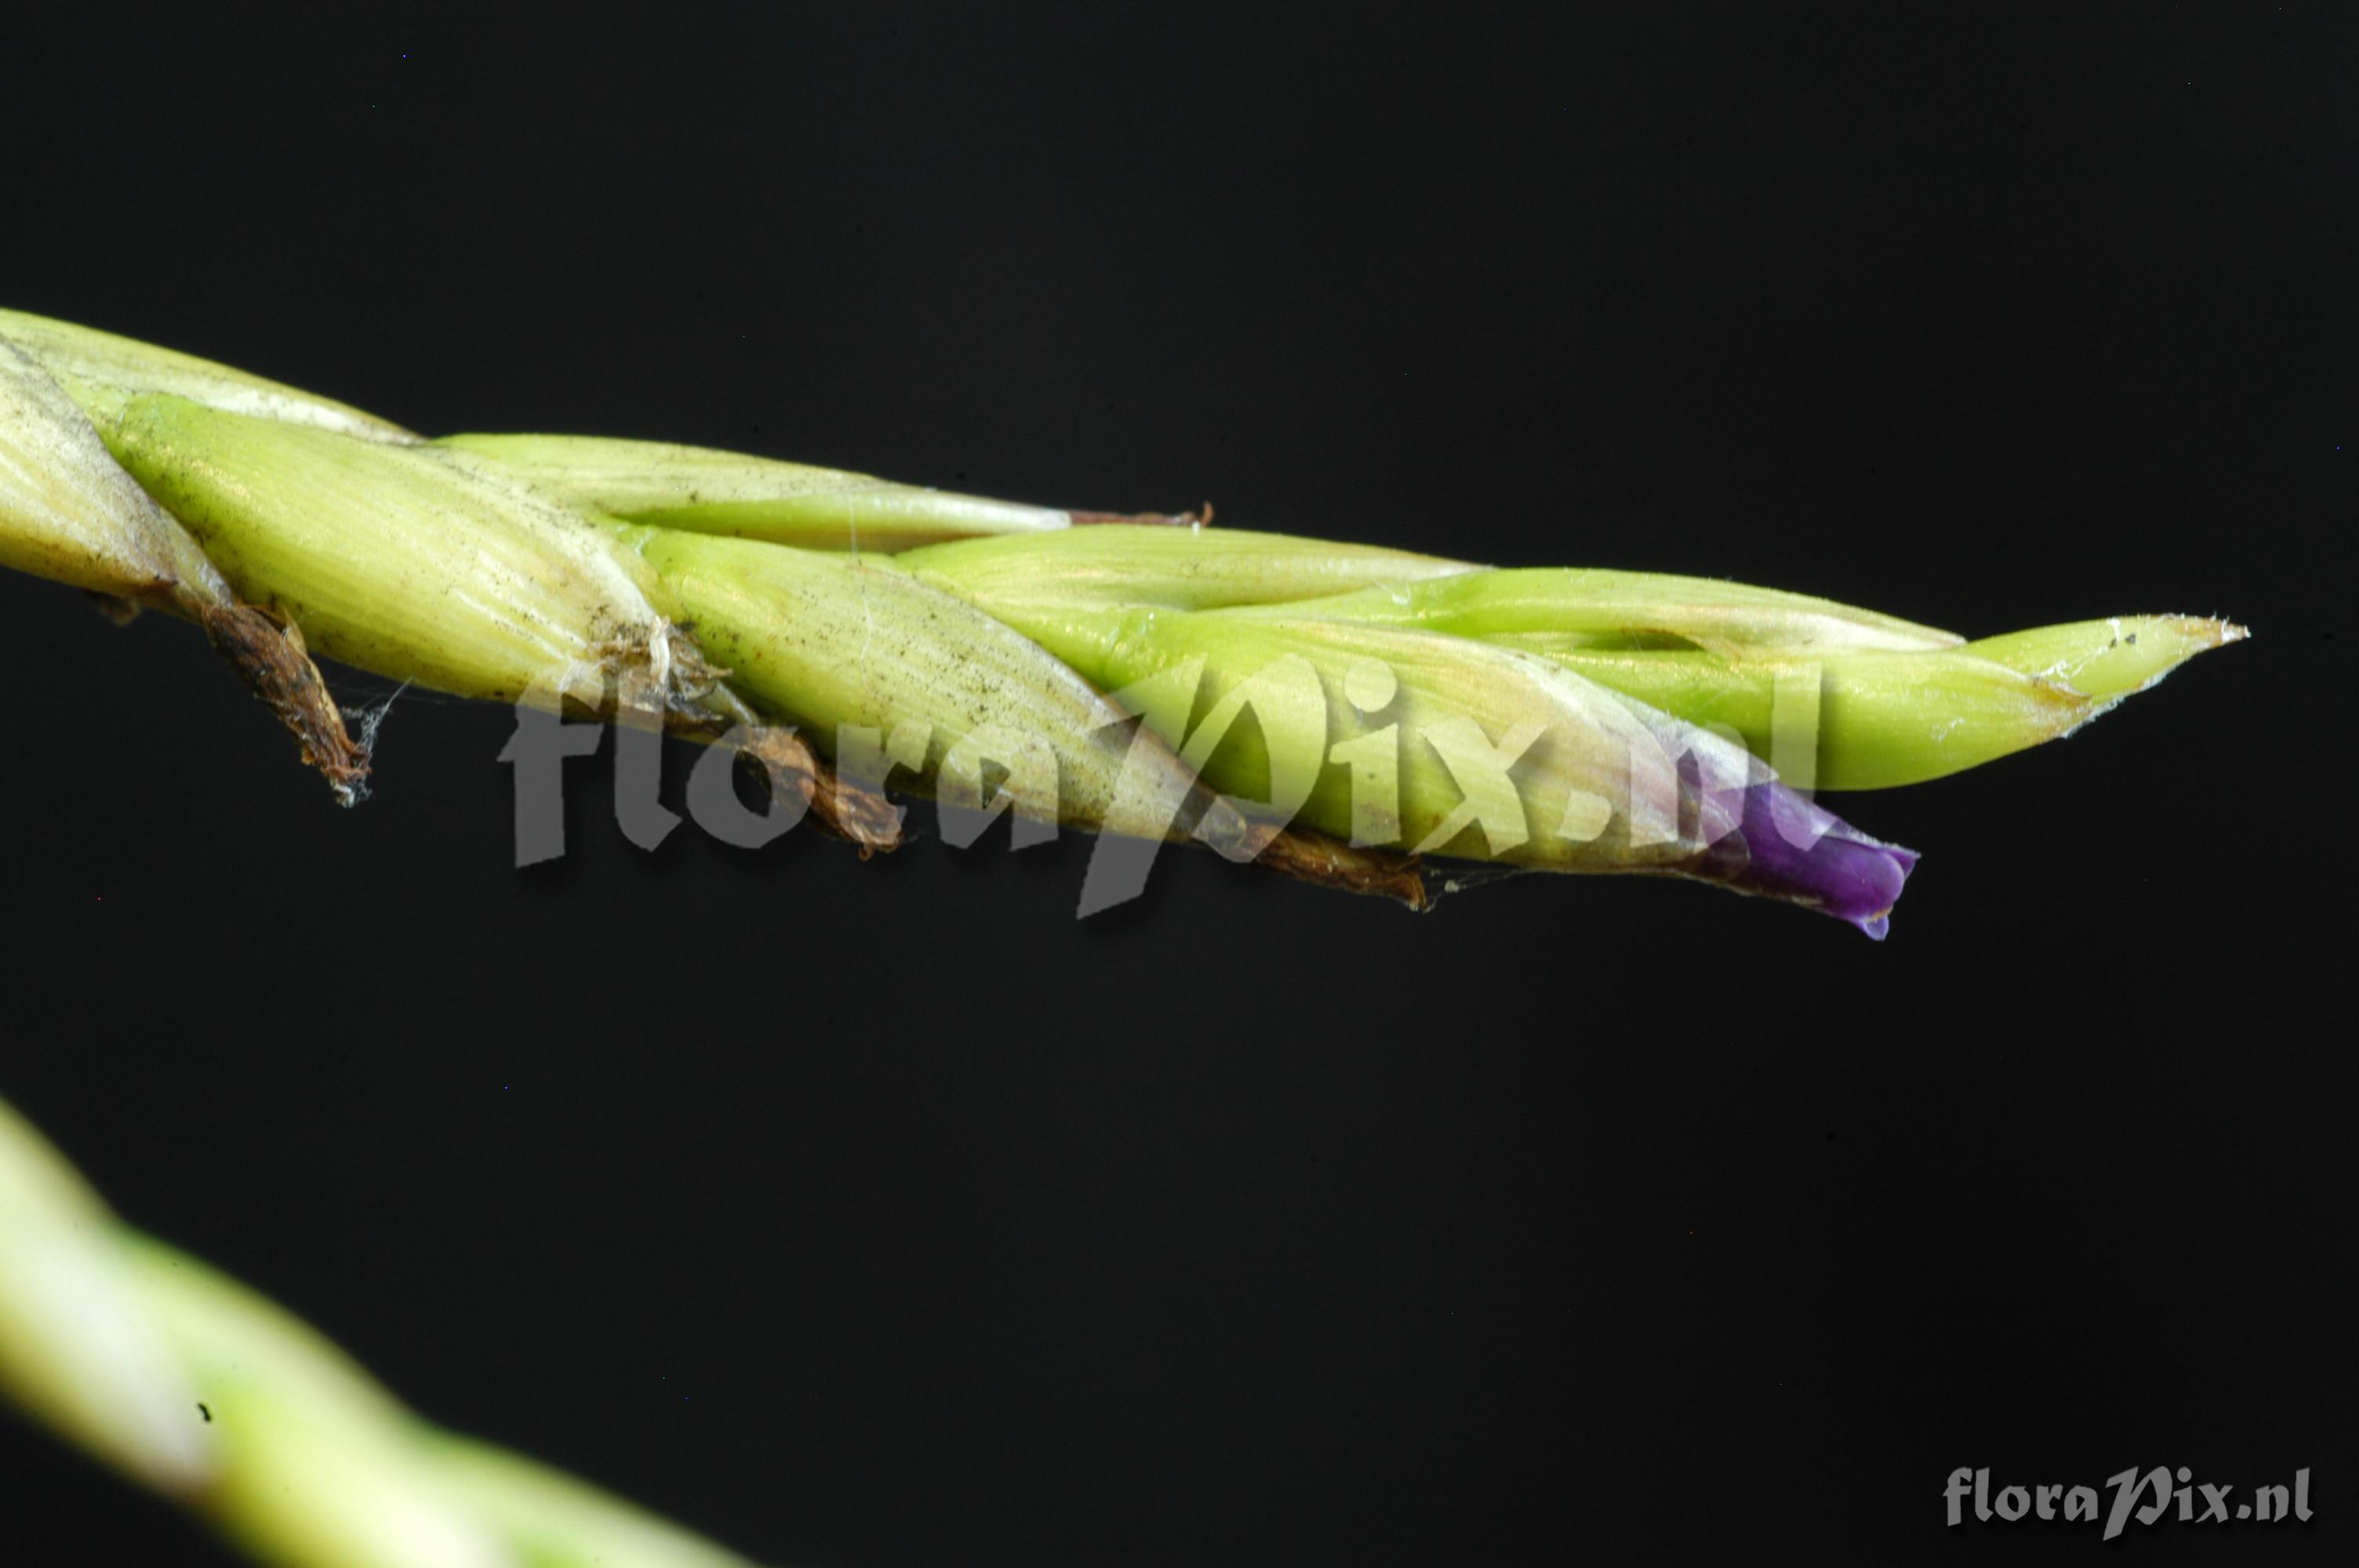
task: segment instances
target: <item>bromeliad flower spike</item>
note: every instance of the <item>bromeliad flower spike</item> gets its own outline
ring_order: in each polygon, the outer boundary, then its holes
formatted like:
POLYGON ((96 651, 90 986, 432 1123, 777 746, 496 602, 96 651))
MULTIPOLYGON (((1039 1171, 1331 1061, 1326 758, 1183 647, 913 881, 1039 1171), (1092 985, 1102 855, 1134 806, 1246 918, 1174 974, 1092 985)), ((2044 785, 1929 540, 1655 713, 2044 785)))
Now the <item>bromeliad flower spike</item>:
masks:
POLYGON ((1880 937, 1917 855, 1864 834, 1809 798, 1815 789, 1871 790, 1932 780, 2069 733, 2200 653, 2246 634, 2223 620, 2117 616, 1976 640, 1821 599, 1716 580, 1605 570, 1499 569, 1439 557, 1207 525, 1209 517, 1114 514, 1012 503, 725 451, 577 436, 460 435, 431 440, 349 406, 209 362, 40 317, 0 311, 0 563, 89 590, 119 612, 149 606, 194 621, 282 719, 346 805, 360 797, 370 761, 331 702, 310 654, 460 696, 647 724, 747 752, 783 793, 864 854, 897 844, 902 814, 884 798, 887 778, 978 824, 1005 806, 1022 841, 1062 825, 1140 843, 1191 840, 1296 877, 1424 906, 1435 856, 1538 871, 1678 875, 1821 911, 1880 937))

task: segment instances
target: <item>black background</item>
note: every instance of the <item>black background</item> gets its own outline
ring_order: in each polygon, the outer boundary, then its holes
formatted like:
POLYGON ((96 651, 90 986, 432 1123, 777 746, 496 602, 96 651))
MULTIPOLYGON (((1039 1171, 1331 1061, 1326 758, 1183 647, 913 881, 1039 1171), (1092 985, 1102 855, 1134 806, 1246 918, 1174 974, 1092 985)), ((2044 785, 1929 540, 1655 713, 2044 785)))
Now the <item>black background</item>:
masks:
MULTIPOLYGON (((229 22, 194 9, 15 16, 0 111, 0 299, 275 374, 428 430, 547 428, 708 442, 1054 504, 1171 509, 1212 498, 1224 521, 1477 557, 1718 574, 1830 595, 1975 634, 2113 612, 2233 613, 2257 632, 2071 741, 1929 786, 1832 804, 1927 856, 1881 947, 1831 922, 1682 883, 1516 878, 1420 917, 1175 854, 1137 906, 1075 923, 1086 840, 1017 856, 926 841, 869 864, 806 832, 749 855, 684 830, 647 855, 613 827, 609 761, 573 764, 571 855, 512 870, 506 711, 409 694, 384 728, 376 798, 343 814, 186 629, 154 617, 117 633, 60 589, 0 580, 13 671, 1 783, 8 1011, 0 1084, 140 1224, 250 1279, 326 1328, 431 1416, 565 1465, 765 1559, 829 1564, 1994 1559, 2100 1551, 2088 1526, 1941 1524, 1941 1483, 1961 1464, 2028 1485, 2169 1463, 2242 1488, 2314 1467, 2310 1527, 2134 1530, 2141 1561, 2326 1553, 2353 1530, 2349 1239, 2347 546, 2359 453, 2352 12, 2255 5, 1449 8, 1387 19, 1163 7, 900 5, 229 22)), ((14 1422, 0 1422, 0 1525, 41 1562, 229 1561, 193 1529, 14 1422)))

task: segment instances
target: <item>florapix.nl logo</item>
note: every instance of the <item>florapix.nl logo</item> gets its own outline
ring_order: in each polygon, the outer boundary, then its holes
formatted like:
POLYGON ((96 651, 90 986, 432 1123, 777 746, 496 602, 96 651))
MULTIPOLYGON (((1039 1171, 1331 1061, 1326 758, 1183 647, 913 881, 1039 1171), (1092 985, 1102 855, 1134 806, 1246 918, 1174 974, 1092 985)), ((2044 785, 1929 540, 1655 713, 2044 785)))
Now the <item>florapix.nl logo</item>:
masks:
POLYGON ((569 665, 516 704, 516 728, 500 755, 515 768, 516 864, 535 865, 565 853, 564 762, 598 752, 613 734, 616 826, 636 846, 653 851, 682 821, 660 798, 666 734, 707 742, 686 784, 687 816, 711 837, 755 849, 850 796, 897 834, 905 810, 883 804, 887 783, 932 795, 940 838, 957 849, 975 845, 999 816, 1011 818, 1007 845, 1018 851, 1077 825, 1096 834, 1080 900, 1082 917, 1140 896, 1162 846, 1192 839, 1234 860, 1257 860, 1286 837, 1319 837, 1331 861, 1348 849, 1407 860, 1440 852, 1538 869, 1690 870, 1718 851, 1712 866, 1742 865, 1771 833, 1801 852, 1843 825, 1810 802, 1818 743, 1820 675, 1814 664, 1780 673, 1766 759, 1734 728, 1652 716, 1584 683, 1550 682, 1535 717, 1487 728, 1451 705, 1424 701, 1416 681, 1377 658, 1355 658, 1334 676, 1291 654, 1237 678, 1212 680, 1201 655, 1103 698, 1102 723, 1059 733, 991 721, 956 731, 919 719, 822 730, 779 722, 710 724, 658 660, 601 671, 569 665), (1205 775, 1242 742, 1253 758, 1254 795, 1212 789, 1205 775), (758 811, 739 799, 732 776, 743 763, 766 779, 768 806, 758 811))
POLYGON ((2263 1484, 2240 1492, 2235 1485, 2196 1482, 2191 1467, 2158 1465, 2143 1472, 2134 1466, 2104 1478, 2108 1498, 2088 1485, 2006 1484, 1993 1491, 1989 1467, 1960 1466, 1950 1474, 1943 1492, 1947 1527, 1961 1527, 1969 1513, 1979 1522, 2017 1523, 2026 1520, 2093 1524, 2103 1518, 2102 1541, 2120 1536, 2130 1520, 2149 1527, 2169 1519, 2180 1523, 2202 1524, 2308 1522, 2311 1519, 2310 1467, 2297 1468, 2291 1484, 2263 1484))

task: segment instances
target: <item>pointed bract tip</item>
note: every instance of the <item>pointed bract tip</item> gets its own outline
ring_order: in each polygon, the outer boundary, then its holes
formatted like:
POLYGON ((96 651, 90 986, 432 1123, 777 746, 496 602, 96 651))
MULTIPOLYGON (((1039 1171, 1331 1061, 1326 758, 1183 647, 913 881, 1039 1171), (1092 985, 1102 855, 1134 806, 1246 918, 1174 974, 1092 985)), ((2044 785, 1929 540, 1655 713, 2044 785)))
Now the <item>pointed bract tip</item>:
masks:
POLYGON ((2249 629, 2226 620, 2182 615, 2117 616, 2045 627, 1978 641, 1968 645, 1967 652, 2068 689, 2071 693, 2103 705, 2149 688, 2196 654, 2249 637, 2249 629))

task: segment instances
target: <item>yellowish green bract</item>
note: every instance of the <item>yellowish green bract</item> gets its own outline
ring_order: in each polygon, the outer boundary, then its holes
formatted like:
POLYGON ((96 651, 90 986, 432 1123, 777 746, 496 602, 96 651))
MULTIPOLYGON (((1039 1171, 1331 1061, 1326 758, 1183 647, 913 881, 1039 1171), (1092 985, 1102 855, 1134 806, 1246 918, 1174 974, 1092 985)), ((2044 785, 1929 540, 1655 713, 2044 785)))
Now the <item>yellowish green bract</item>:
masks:
POLYGON ((519 485, 462 464, 430 448, 375 442, 310 426, 230 413, 180 397, 149 395, 132 399, 104 434, 124 466, 184 521, 240 592, 291 614, 318 651, 366 670, 461 696, 511 703, 538 689, 597 705, 604 646, 645 637, 663 618, 648 595, 653 575, 591 518, 519 485))
MULTIPOLYGON (((1160 826, 1119 822, 1114 809, 1125 757, 1123 715, 1076 671, 1015 629, 886 564, 756 542, 638 526, 625 536, 657 574, 664 595, 712 657, 731 670, 734 684, 769 708, 806 723, 825 750, 846 726, 875 730, 885 742, 906 727, 909 776, 978 807, 985 802, 985 767, 1002 770, 1010 804, 1027 818, 1160 838, 1160 826)), ((1186 792, 1188 777, 1166 756, 1170 789, 1186 792)))
POLYGON ((908 485, 864 475, 695 447, 635 440, 539 435, 460 435, 437 442, 441 449, 488 460, 573 505, 669 528, 751 538, 812 548, 889 553, 940 540, 1064 529, 1071 524, 1071 513, 908 485))
POLYGON ((96 419, 114 418, 133 397, 151 392, 180 396, 227 411, 317 427, 375 440, 410 442, 419 438, 397 425, 345 405, 223 364, 106 332, 28 313, 0 309, 0 337, 45 367, 96 419))
POLYGON ((1954 633, 1821 599, 1711 579, 1593 569, 1499 569, 1283 535, 1107 527, 1067 536, 952 543, 900 557, 908 570, 1027 629, 1053 647, 1090 648, 1111 605, 1220 611, 1234 619, 1413 630, 1525 652, 1694 725, 1732 729, 1753 752, 1821 789, 1880 789, 1941 777, 2068 733, 2200 652, 2242 637, 2242 629, 2210 618, 2153 615, 2078 622, 1969 643, 1954 633), (1779 744, 1781 728, 1805 735, 1803 753, 1779 744))
POLYGON ((133 600, 168 600, 183 591, 215 600, 223 598, 220 577, 195 541, 115 462, 79 406, 41 366, 5 341, 0 341, 0 564, 93 591, 133 600))

